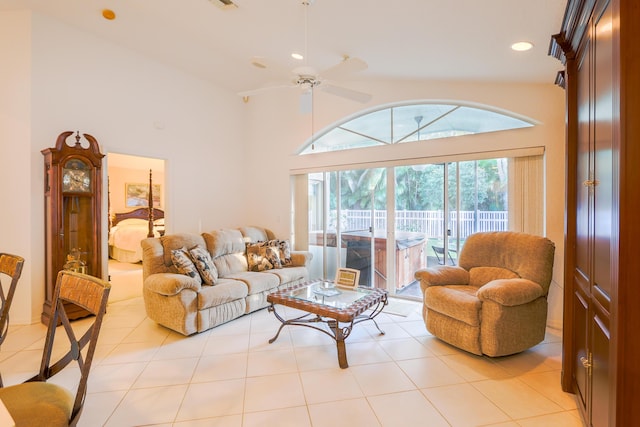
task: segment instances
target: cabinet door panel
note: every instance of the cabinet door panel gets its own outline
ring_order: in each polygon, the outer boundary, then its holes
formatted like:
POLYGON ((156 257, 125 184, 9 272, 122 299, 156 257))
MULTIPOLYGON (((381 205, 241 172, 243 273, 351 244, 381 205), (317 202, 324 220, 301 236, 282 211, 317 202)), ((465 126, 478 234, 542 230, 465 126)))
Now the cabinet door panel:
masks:
POLYGON ((593 284, 606 298, 599 298, 599 302, 609 310, 609 296, 611 292, 611 251, 613 206, 613 128, 612 124, 613 116, 613 102, 612 98, 613 84, 613 55, 611 6, 609 5, 595 24, 593 51, 594 63, 594 118, 594 174, 595 180, 594 187, 594 255, 593 284))
POLYGON ((590 97, 590 81, 588 71, 591 65, 588 45, 579 67, 577 82, 578 121, 577 136, 576 195, 576 226, 575 259, 575 268, 585 277, 589 278, 591 274, 590 267, 590 209, 590 188, 587 184, 591 178, 590 120, 591 116, 590 97))
POLYGON ((610 376, 609 369, 610 362, 609 347, 610 339, 609 330, 602 318, 596 315, 593 320, 592 325, 592 358, 591 423, 592 427, 604 427, 609 426, 609 399, 610 395, 609 380, 610 376))
POLYGON ((588 393, 588 371, 583 365, 583 360, 588 360, 587 342, 588 330, 588 303, 578 292, 574 294, 574 315, 575 327, 574 332, 575 354, 575 358, 574 362, 576 367, 575 372, 575 379, 580 401, 584 409, 587 405, 588 393))

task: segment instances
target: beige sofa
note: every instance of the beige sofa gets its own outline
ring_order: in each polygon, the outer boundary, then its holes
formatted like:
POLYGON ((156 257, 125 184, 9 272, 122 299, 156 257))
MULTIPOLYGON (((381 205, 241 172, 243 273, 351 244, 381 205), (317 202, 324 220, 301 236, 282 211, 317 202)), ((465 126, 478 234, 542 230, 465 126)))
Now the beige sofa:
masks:
POLYGON ((552 241, 543 237, 514 232, 485 232, 473 234, 467 238, 460 253, 457 266, 441 266, 419 270, 414 275, 419 280, 424 296, 423 314, 427 330, 437 337, 450 344, 477 355, 504 356, 520 352, 542 341, 545 336, 547 312, 547 296, 552 276, 555 246, 552 241))
POLYGON ((143 240, 141 244, 143 249, 143 295, 146 312, 149 318, 166 327, 185 335, 201 332, 267 306, 266 296, 273 291, 308 280, 308 264, 311 259, 310 252, 290 251, 289 265, 262 271, 250 271, 247 256, 247 244, 257 242, 273 242, 277 240, 270 230, 257 227, 243 227, 236 229, 217 230, 200 234, 177 234, 143 240), (206 284, 200 274, 190 275, 180 273, 172 258, 172 251, 196 248, 205 248, 215 266, 211 269, 216 277, 213 285, 206 284))

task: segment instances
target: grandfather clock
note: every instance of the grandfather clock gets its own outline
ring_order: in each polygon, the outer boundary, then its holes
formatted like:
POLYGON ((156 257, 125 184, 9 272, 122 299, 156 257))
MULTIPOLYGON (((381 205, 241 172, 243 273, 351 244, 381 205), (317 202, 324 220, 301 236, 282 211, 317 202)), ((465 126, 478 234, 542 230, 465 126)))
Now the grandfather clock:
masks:
MULTIPOLYGON (((42 150, 45 160, 44 164, 45 222, 45 300, 41 317, 42 323, 48 323, 52 307, 51 303, 58 272, 66 268, 99 277, 102 275, 101 254, 101 210, 102 190, 101 167, 104 155, 100 153, 98 143, 94 137, 83 133, 84 141, 78 131, 72 139, 73 132, 67 131, 58 136, 55 147, 42 150)), ((65 304, 65 309, 70 319, 86 317, 89 313, 80 307, 72 304, 65 304)))

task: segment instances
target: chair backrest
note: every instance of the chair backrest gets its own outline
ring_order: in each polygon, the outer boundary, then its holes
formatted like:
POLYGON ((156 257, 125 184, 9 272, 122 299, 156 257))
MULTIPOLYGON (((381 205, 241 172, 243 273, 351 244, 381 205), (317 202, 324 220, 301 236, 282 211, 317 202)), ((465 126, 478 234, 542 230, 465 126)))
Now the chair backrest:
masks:
MULTIPOLYGON (((45 381, 64 369, 71 362, 75 360, 80 371, 80 376, 70 420, 72 426, 76 422, 81 412, 86 394, 87 382, 102 322, 106 309, 110 287, 109 283, 98 278, 75 272, 62 270, 58 274, 52 302, 52 307, 40 370, 38 374, 27 381, 45 381), (73 303, 83 308, 93 314, 93 318, 83 320, 82 326, 84 331, 80 337, 76 338, 76 332, 71 326, 64 308, 64 303, 73 303), (54 362, 51 361, 56 333, 63 330, 66 332, 69 343, 69 350, 54 362), (89 322, 88 328, 84 330, 85 322, 89 322)), ((55 344, 57 355, 61 344, 59 338, 55 344)))
POLYGON ((19 256, 6 253, 0 253, 0 273, 9 277, 10 281, 9 285, 6 289, 6 295, 1 281, 2 277, 0 275, 0 346, 5 339, 9 324, 9 312, 12 301, 22 270, 24 263, 24 258, 19 256))
POLYGON ((458 258, 458 265, 464 269, 469 270, 474 267, 498 267, 508 269, 516 273, 521 277, 538 283, 548 292, 552 276, 552 270, 554 258, 555 246, 552 241, 544 237, 518 232, 499 231, 495 232, 481 232, 470 235, 466 240, 458 258))

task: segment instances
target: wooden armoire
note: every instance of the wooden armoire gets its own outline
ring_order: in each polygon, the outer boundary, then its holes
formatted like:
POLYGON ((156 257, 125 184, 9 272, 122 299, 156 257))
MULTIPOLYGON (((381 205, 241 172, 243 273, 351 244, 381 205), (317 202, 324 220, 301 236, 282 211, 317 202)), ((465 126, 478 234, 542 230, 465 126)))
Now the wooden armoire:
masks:
POLYGON ((551 39, 550 54, 562 61, 566 68, 557 75, 556 82, 566 89, 566 150, 567 166, 566 187, 563 361, 562 386, 565 391, 575 393, 579 408, 587 426, 640 426, 640 316, 640 0, 569 0, 560 32, 551 39))

